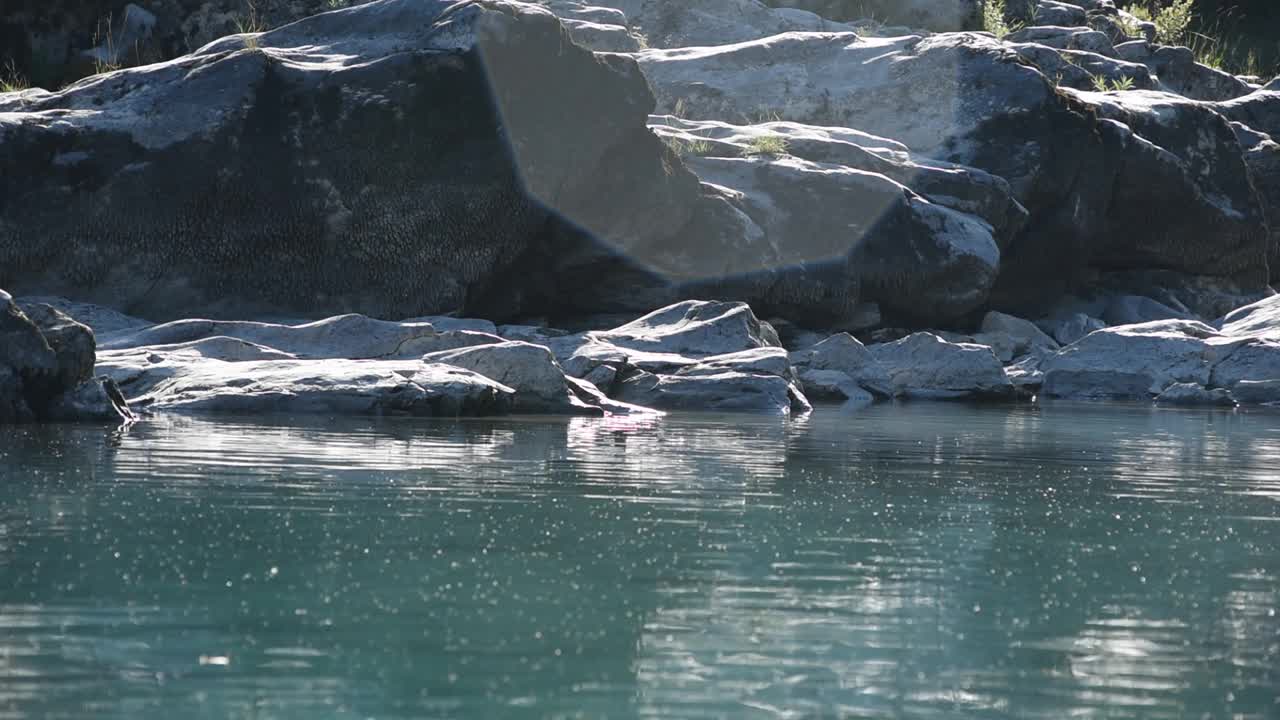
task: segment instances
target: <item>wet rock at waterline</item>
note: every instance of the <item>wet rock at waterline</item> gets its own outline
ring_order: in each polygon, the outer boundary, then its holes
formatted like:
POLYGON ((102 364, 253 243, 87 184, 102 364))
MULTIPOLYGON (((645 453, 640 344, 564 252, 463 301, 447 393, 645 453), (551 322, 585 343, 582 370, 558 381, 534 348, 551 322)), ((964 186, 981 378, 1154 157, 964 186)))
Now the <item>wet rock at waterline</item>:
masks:
POLYGON ((133 417, 123 397, 110 379, 94 376, 95 340, 91 330, 48 305, 15 302, 9 294, 0 289, 0 423, 26 422, 35 420, 124 422, 133 417))

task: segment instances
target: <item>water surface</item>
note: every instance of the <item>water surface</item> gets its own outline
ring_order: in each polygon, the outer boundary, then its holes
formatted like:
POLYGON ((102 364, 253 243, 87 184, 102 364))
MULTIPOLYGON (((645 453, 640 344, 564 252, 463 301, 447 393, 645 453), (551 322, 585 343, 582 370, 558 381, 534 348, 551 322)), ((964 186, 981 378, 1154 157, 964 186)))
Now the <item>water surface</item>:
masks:
POLYGON ((148 421, 122 431, 60 426, 0 430, 0 718, 452 718, 535 717, 772 718, 1280 718, 1280 415, 1167 411, 1112 405, 1000 408, 920 404, 880 406, 856 415, 824 410, 802 420, 685 414, 654 422, 599 420, 217 422, 183 419, 148 421))

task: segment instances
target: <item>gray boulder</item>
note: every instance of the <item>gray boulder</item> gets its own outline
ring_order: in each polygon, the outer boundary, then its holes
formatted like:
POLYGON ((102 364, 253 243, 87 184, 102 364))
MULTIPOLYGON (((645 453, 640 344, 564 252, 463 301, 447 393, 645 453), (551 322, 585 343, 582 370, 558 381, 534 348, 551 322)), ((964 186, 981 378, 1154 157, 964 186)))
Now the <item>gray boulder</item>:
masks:
POLYGON ((1013 356, 1017 357, 1036 351, 1056 350, 1059 346, 1058 341, 1046 334, 1034 323, 1028 320, 996 311, 990 311, 984 315, 980 328, 982 334, 1002 335, 1010 339, 1013 346, 1013 356))
POLYGON ((886 314, 928 325, 956 318, 984 303, 998 272, 1001 249, 1022 226, 1027 216, 1006 182, 983 171, 910 155, 900 143, 855 131, 785 122, 745 125, 654 116, 649 125, 684 156, 686 163, 721 201, 723 212, 698 225, 697 240, 665 255, 662 262, 695 279, 733 277, 733 282, 715 282, 705 291, 711 295, 743 297, 762 311, 830 326, 851 326, 868 300, 876 303, 886 314), (724 236, 715 243, 704 238, 724 236))
POLYGON ((1241 404, 1256 405, 1267 405, 1280 404, 1280 379, 1257 380, 1246 380, 1236 383, 1231 389, 1232 394, 1241 404))
POLYGON ((763 347, 782 347, 777 335, 771 326, 759 320, 746 303, 688 300, 649 313, 631 322, 608 331, 588 332, 586 338, 624 349, 698 357, 726 354, 763 347))
MULTIPOLYGON (((605 408, 583 402, 571 388, 562 370, 549 349, 541 346, 515 340, 502 343, 429 353, 422 358, 425 363, 441 363, 470 370, 515 390, 512 411, 522 413, 541 413, 605 415, 605 408)), ((615 403, 614 411, 623 406, 615 403)))
POLYGON ((1061 345, 1069 345, 1095 331, 1107 327, 1107 323, 1102 320, 1083 313, 1077 312, 1043 321, 1041 327, 1047 326, 1053 338, 1061 345))
POLYGON ((1213 325, 1225 335, 1236 337, 1250 337, 1280 342, 1280 295, 1274 295, 1270 297, 1237 309, 1215 321, 1213 325))
POLYGON ((107 379, 94 377, 95 341, 91 330, 48 305, 30 302, 21 308, 6 291, 0 290, 0 423, 39 421, 127 421, 133 418, 125 401, 113 384, 107 379))
POLYGON ((1209 389, 1193 383, 1179 383, 1170 386, 1157 396, 1156 401, 1159 405, 1201 407, 1231 407, 1237 404, 1229 391, 1221 388, 1209 389))
POLYGON ((771 6, 802 9, 832 20, 845 21, 873 18, 880 23, 938 32, 958 31, 976 28, 980 22, 981 0, 860 0, 856 3, 845 0, 767 0, 771 6))
POLYGON ((804 10, 792 8, 774 9, 757 0, 683 0, 676 2, 665 0, 591 0, 588 4, 621 10, 627 18, 629 26, 644 38, 648 46, 656 48, 678 48, 726 44, 754 40, 788 32, 826 32, 850 29, 844 25, 804 10))
POLYGON ((1195 319, 1190 312, 1170 307, 1149 297, 1127 295, 1112 298, 1106 307, 1103 316, 1104 322, 1109 325, 1131 325, 1164 320, 1177 319, 1191 320, 1195 319))
POLYGON ((1138 379, 1144 378, 1143 398, 1154 397, 1172 385, 1182 383, 1209 386, 1213 365, 1232 349, 1230 344, 1216 342, 1220 334, 1206 324, 1187 320, 1167 320, 1103 329, 1092 333, 1047 359, 1042 365, 1046 393, 1056 397, 1138 395, 1138 379), (1090 390, 1090 383, 1102 390, 1090 390))
MULTIPOLYGON (((503 342, 499 336, 468 330, 439 331, 431 324, 413 321, 397 322, 384 321, 351 314, 295 325, 249 321, 181 320, 114 335, 100 346, 103 351, 162 346, 172 350, 219 338, 237 340, 243 343, 219 343, 204 346, 216 353, 223 349, 230 352, 248 348, 267 348, 272 352, 299 359, 398 359, 415 358, 427 353, 463 347, 503 342)), ((221 359, 233 359, 214 354, 221 359)), ((253 359, 239 356, 234 359, 253 359)))
POLYGON ((1169 94, 1142 92, 1093 93, 1059 88, 1050 77, 1029 66, 1014 46, 983 35, 964 32, 874 40, 846 33, 788 35, 731 45, 639 52, 635 56, 654 88, 660 110, 694 120, 773 118, 810 125, 848 127, 901 142, 917 157, 930 157, 1002 176, 1031 219, 1000 252, 1000 273, 991 291, 991 306, 1005 311, 1047 303, 1065 290, 1091 281, 1090 268, 1107 270, 1165 268, 1176 273, 1233 282, 1250 291, 1264 287, 1269 247, 1263 207, 1229 123, 1211 107, 1169 94))
POLYGON ((0 366, 8 367, 21 377, 31 380, 47 377, 56 371, 58 362, 56 354, 37 328, 7 292, 0 290, 0 366))
POLYGON ((137 369, 118 365, 108 355, 99 368, 118 379, 125 394, 146 385, 147 393, 129 398, 132 405, 152 412, 265 414, 398 415, 424 417, 503 414, 509 410, 516 391, 474 372, 447 365, 422 363, 417 361, 325 360, 284 360, 235 362, 207 359, 195 361, 177 356, 159 360, 139 374, 137 369))
POLYGON ((59 91, 0 95, 0 284, 20 294, 52 294, 126 307, 147 317, 252 317, 275 313, 312 317, 355 311, 383 318, 458 312, 506 317, 574 302, 598 311, 604 296, 652 308, 631 284, 657 282, 616 248, 655 245, 674 237, 703 202, 698 182, 645 126, 653 98, 634 61, 621 55, 595 54, 573 43, 556 17, 538 5, 500 0, 380 0, 310 17, 260 34, 227 36, 179 59, 88 78, 59 91))
POLYGON ((1012 397, 1014 389, 999 360, 987 346, 946 342, 935 334, 920 332, 894 342, 870 346, 871 356, 887 369, 895 394, 910 398, 924 399, 999 398, 1012 397))
POLYGON ((849 384, 882 397, 891 397, 897 392, 887 367, 877 360, 868 348, 855 338, 846 333, 839 333, 809 348, 791 353, 789 357, 798 374, 806 393, 812 392, 815 397, 828 399, 833 391, 848 399, 853 399, 854 394, 847 390, 849 384), (842 379, 831 374, 837 373, 842 379))
POLYGON ((1078 400, 1150 400, 1153 377, 1147 373, 1122 370, 1054 369, 1043 374, 1041 392, 1045 397, 1078 400))
POLYGON ((59 387, 72 388, 93 376, 96 347, 95 337, 91 329, 49 305, 41 303, 20 303, 19 306, 35 326, 53 351, 55 356, 55 367, 51 380, 59 387))
POLYGON ((760 412, 784 415, 807 412, 812 408, 801 392, 785 378, 776 375, 723 370, 711 373, 679 373, 672 375, 661 375, 640 371, 621 381, 614 392, 615 399, 648 407, 670 410, 760 412))

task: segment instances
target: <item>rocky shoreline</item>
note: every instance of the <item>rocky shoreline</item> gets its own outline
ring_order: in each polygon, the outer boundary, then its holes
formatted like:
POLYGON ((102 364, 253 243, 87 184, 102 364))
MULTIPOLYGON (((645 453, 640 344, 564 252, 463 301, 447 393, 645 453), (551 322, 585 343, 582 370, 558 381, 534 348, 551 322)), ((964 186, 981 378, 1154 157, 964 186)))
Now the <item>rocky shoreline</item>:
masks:
POLYGON ((514 413, 618 414, 691 409, 797 413, 827 399, 857 406, 885 399, 1104 398, 1221 406, 1280 402, 1280 304, 1271 286, 1280 271, 1280 82, 1234 76, 1196 63, 1187 49, 1158 45, 1151 29, 1104 0, 1042 1, 1022 28, 1001 38, 972 29, 978 2, 888 3, 876 22, 847 16, 832 2, 576 0, 375 0, 315 14, 294 3, 282 28, 228 35, 161 62, 94 75, 62 89, 0 93, 0 271, 7 347, 0 348, 0 420, 130 417, 131 412, 307 412, 444 416, 514 413))
POLYGON ((1236 311, 1211 325, 1192 320, 1162 320, 1098 329, 1063 347, 1041 328, 1074 333, 1075 319, 1057 327, 990 312, 977 335, 960 337, 918 331, 898 340, 867 345, 845 332, 825 337, 799 332, 782 341, 777 329, 739 302, 683 301, 610 329, 579 332, 451 317, 422 317, 394 323, 349 314, 302 324, 188 319, 155 325, 105 308, 53 298, 5 302, 5 356, 0 358, 0 420, 122 421, 163 413, 303 414, 447 417, 517 414, 648 415, 677 410, 804 414, 820 401, 852 411, 876 402, 906 400, 1144 400, 1172 406, 1280 405, 1280 295, 1236 311), (98 327, 96 334, 68 312, 98 327))

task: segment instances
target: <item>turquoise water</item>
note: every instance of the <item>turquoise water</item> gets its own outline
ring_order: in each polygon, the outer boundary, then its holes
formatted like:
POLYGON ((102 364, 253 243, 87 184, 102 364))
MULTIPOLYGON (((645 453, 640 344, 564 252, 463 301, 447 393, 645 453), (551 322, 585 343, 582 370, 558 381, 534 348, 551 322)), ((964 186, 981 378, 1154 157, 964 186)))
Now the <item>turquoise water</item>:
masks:
POLYGON ((853 416, 827 409, 800 420, 728 416, 673 416, 658 422, 584 419, 443 422, 239 423, 180 419, 144 422, 122 431, 83 427, 0 429, 0 718, 462 718, 525 717, 782 718, 1279 718, 1280 689, 1280 415, 1165 411, 1123 406, 986 407, 921 404, 877 407, 853 416))

